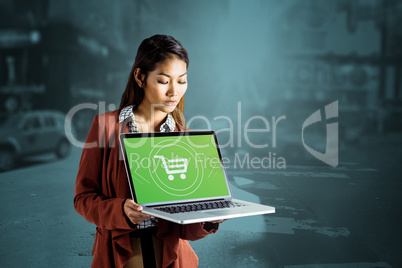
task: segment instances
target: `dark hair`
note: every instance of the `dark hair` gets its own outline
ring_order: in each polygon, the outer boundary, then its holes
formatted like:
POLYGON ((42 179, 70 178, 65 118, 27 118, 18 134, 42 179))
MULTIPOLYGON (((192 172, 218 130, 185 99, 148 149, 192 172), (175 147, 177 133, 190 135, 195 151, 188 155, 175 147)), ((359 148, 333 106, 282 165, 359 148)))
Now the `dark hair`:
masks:
MULTIPOLYGON (((185 62, 188 69, 189 61, 187 52, 183 47, 180 42, 175 39, 171 36, 163 35, 155 35, 142 41, 138 49, 134 64, 133 64, 125 90, 122 96, 119 108, 120 110, 129 105, 134 105, 136 108, 141 103, 144 97, 144 89, 137 84, 134 78, 134 71, 138 68, 140 69, 141 73, 144 77, 143 86, 145 85, 147 79, 148 73, 153 71, 156 67, 156 64, 176 57, 185 62)), ((184 97, 182 97, 175 109, 171 114, 174 119, 181 127, 185 128, 184 111, 184 97)))

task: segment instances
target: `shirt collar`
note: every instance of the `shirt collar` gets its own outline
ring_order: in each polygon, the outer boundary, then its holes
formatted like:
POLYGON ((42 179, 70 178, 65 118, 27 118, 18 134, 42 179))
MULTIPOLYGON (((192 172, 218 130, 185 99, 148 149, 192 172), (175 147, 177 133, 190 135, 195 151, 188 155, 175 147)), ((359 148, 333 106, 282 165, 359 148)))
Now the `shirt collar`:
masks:
MULTIPOLYGON (((135 120, 133 110, 134 105, 130 105, 122 109, 119 115, 119 123, 121 123, 128 119, 128 123, 129 122, 134 125, 134 129, 138 131, 138 128, 135 122, 135 120)), ((176 124, 174 119, 170 113, 168 113, 165 122, 161 125, 160 130, 162 132, 172 132, 175 130, 176 124)))

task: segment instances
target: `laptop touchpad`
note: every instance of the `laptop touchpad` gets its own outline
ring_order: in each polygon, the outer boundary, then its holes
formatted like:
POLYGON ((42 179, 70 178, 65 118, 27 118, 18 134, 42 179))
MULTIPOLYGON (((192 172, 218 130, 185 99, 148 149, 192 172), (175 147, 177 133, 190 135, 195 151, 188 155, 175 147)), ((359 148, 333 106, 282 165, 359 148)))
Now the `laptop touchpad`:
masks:
POLYGON ((216 216, 226 215, 230 215, 233 214, 233 211, 229 209, 217 209, 219 210, 215 210, 203 211, 201 212, 216 216))

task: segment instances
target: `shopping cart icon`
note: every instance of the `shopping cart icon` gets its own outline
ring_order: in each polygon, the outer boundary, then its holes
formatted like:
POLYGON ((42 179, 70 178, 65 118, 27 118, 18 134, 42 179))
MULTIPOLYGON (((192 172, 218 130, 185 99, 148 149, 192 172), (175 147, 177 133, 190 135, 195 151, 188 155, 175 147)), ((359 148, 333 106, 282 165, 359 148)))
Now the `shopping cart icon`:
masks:
POLYGON ((160 158, 162 161, 163 166, 165 170, 168 175, 168 179, 171 181, 174 180, 174 175, 171 174, 176 174, 181 173, 180 176, 181 179, 185 179, 186 177, 185 173, 187 172, 188 160, 184 158, 180 159, 175 159, 167 160, 167 163, 164 156, 161 156, 155 155, 154 158, 160 158))

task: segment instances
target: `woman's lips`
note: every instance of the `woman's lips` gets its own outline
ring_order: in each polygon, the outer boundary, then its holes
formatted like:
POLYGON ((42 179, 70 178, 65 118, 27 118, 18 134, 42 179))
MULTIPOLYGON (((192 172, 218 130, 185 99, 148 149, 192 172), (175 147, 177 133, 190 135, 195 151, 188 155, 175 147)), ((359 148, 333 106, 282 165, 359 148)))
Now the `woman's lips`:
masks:
POLYGON ((164 104, 168 106, 172 106, 176 104, 176 101, 165 101, 164 104))

